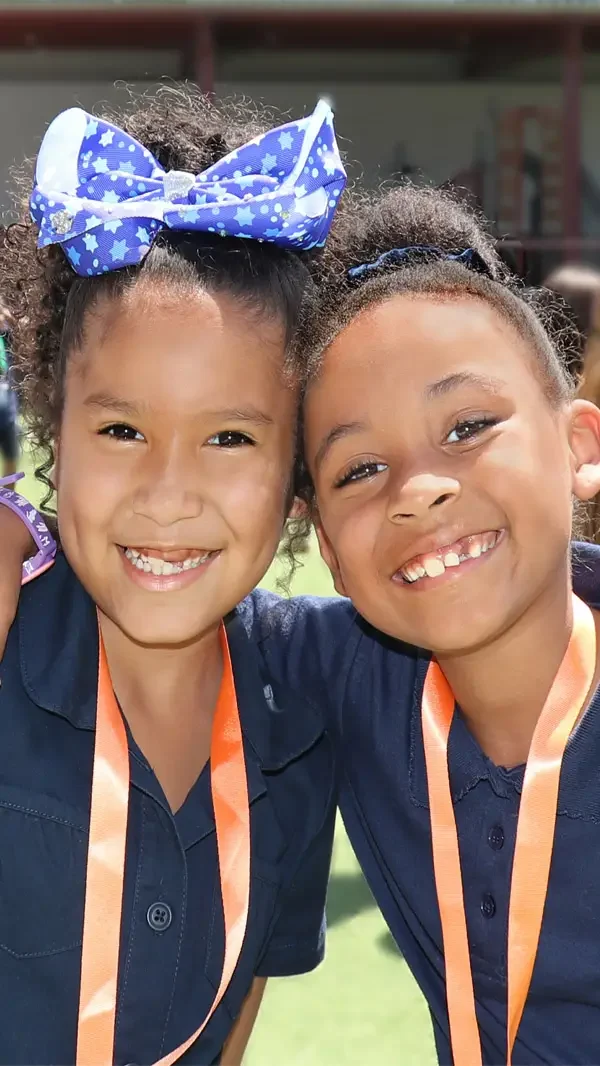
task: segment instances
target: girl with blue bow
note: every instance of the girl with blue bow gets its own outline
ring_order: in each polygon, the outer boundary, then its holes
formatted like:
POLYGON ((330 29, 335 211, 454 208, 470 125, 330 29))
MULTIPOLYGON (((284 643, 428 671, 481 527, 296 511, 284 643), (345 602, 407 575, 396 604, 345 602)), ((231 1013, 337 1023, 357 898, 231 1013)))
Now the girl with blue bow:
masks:
MULTIPOLYGON (((268 977, 305 972, 319 963, 323 950, 323 916, 335 811, 332 752, 319 715, 301 698, 281 692, 275 702, 249 631, 247 597, 271 562, 290 509, 298 390, 292 355, 301 304, 311 284, 306 255, 324 243, 345 180, 328 107, 321 103, 310 117, 266 131, 253 117, 168 91, 115 124, 72 108, 52 122, 39 152, 29 217, 7 230, 0 256, 4 290, 15 317, 13 345, 26 416, 42 457, 38 473, 56 499, 61 548, 46 579, 25 589, 2 663, 0 809, 0 994, 10 1006, 0 1031, 0 1063, 239 1063, 268 977)), ((27 520, 39 549, 25 576, 50 566, 55 553, 47 527, 12 487, 3 502, 27 520)))

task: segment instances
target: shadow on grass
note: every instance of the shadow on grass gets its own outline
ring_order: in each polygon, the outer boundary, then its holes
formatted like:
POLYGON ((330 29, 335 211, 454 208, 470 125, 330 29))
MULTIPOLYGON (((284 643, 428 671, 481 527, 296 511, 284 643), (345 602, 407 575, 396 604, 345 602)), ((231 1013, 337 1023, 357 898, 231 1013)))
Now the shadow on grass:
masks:
POLYGON ((365 911, 377 907, 362 873, 358 872, 352 873, 333 873, 330 878, 328 891, 327 908, 327 923, 330 928, 365 911))
MULTIPOLYGON (((330 929, 341 922, 351 919, 364 912, 377 907, 363 874, 359 872, 353 873, 332 874, 329 883, 327 906, 327 924, 330 929)), ((404 958, 389 931, 385 930, 377 939, 378 947, 385 952, 394 956, 399 959, 404 958)))
POLYGON ((389 930, 385 930, 378 939, 378 945, 381 950, 388 954, 392 955, 398 959, 403 959, 403 956, 399 948, 393 938, 389 930))

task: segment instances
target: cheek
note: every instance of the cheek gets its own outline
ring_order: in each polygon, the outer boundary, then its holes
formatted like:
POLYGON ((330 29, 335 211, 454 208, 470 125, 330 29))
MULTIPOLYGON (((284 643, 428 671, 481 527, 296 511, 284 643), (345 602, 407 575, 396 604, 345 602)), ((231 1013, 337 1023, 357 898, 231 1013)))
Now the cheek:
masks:
POLYGON ((506 434, 498 447, 489 453, 490 460, 481 471, 485 484, 492 486, 495 497, 505 505, 508 513, 530 525, 543 519, 545 526, 563 526, 570 522, 571 508, 571 468, 567 441, 553 426, 541 424, 544 431, 539 432, 539 423, 534 432, 506 434))
POLYGON ((61 531, 75 530, 79 533, 104 527, 111 519, 125 495, 128 481, 124 465, 114 463, 109 455, 94 447, 95 439, 89 434, 82 432, 80 427, 66 421, 61 430, 55 474, 58 517, 61 531))
POLYGON ((230 472, 221 472, 215 487, 215 505, 241 540, 258 548, 267 543, 273 551, 279 539, 285 516, 287 500, 287 493, 291 475, 291 456, 284 456, 256 456, 250 464, 243 460, 239 463, 231 464, 230 472))
POLYGON ((372 563, 383 526, 381 502, 376 497, 364 501, 354 500, 334 501, 332 505, 322 507, 319 502, 319 513, 322 526, 332 549, 336 556, 345 581, 360 580, 360 574, 367 574, 367 569, 372 563))

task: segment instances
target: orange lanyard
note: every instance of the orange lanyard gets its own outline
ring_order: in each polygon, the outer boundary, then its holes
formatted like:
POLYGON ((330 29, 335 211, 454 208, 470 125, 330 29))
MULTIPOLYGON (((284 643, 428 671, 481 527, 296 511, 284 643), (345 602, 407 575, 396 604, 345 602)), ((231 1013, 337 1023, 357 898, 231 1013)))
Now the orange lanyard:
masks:
MULTIPOLYGON (((527 997, 537 951, 547 891, 553 846, 561 765, 566 746, 593 682, 596 663, 596 634, 593 614, 585 604, 573 596, 573 629, 568 647, 535 729, 525 772, 518 820, 509 905, 508 947, 507 1066, 511 1064, 513 1048, 527 997)), ((442 927, 446 977, 446 991, 454 1066, 481 1066, 482 1058, 470 960, 457 831, 450 789, 447 749, 450 728, 455 708, 454 696, 437 663, 429 664, 422 700, 422 723, 427 772, 435 880, 442 927)))
MULTIPOLYGON (((98 697, 83 933, 82 960, 76 1066, 111 1066, 114 1061, 115 1020, 130 777, 127 735, 112 687, 103 645, 100 637, 98 697)), ((172 1066, 200 1035, 219 1004, 229 984, 239 958, 247 925, 250 885, 250 817, 243 743, 231 662, 224 628, 221 629, 224 673, 212 729, 210 761, 212 791, 225 929, 225 954, 220 984, 213 1002, 201 1025, 184 1043, 161 1059, 157 1066, 172 1066)))

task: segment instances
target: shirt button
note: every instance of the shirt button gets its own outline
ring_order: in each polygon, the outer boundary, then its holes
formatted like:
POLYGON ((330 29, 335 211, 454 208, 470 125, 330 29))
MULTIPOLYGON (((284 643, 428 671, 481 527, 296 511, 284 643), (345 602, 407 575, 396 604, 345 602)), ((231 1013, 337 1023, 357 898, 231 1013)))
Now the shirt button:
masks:
POLYGON ((484 917, 491 918, 496 914, 496 903, 493 896, 489 893, 483 895, 480 906, 481 911, 484 917))
POLYGON ((489 830, 488 837, 488 842, 491 849, 498 851, 503 848, 505 840, 504 829, 499 825, 495 825, 489 830))
POLYGON ((172 922, 173 916, 172 911, 169 905, 165 903, 154 903, 148 908, 147 915, 147 920, 148 924, 154 931, 163 932, 167 930, 172 922))

